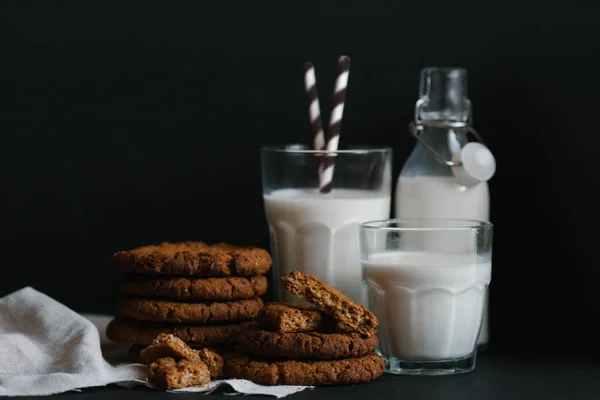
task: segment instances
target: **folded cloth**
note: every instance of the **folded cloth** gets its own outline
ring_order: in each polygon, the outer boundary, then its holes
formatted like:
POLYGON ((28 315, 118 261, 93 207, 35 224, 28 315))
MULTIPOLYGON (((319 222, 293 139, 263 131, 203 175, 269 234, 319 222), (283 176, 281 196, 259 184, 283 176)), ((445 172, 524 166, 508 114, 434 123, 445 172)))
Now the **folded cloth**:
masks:
MULTIPOLYGON (((114 383, 129 386, 140 384, 152 387, 146 380, 146 366, 141 364, 121 363, 111 363, 103 357, 102 347, 114 347, 115 343, 109 343, 104 336, 101 347, 100 333, 105 325, 106 319, 98 318, 99 326, 63 305, 30 287, 26 287, 0 299, 0 396, 48 395, 92 387, 103 386, 114 383)), ((225 384, 241 394, 261 394, 282 397, 306 389, 306 386, 284 386, 268 387, 241 380, 226 380, 213 382, 202 387, 182 389, 177 391, 188 391, 209 392, 225 384)))

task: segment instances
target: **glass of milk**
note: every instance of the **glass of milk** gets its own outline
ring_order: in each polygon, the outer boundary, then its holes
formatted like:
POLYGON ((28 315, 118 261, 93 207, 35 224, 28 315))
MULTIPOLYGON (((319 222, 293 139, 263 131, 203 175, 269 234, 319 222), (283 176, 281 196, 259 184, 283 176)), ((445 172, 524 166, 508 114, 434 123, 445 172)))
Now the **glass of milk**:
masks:
POLYGON ((481 328, 486 290, 491 280, 492 224, 485 221, 453 219, 397 219, 362 223, 360 228, 361 256, 364 282, 368 293, 368 307, 379 319, 378 335, 380 342, 378 351, 386 363, 386 371, 394 374, 417 375, 441 375, 468 372, 475 368, 477 343, 481 328))
POLYGON ((333 151, 315 151, 303 145, 274 146, 261 148, 261 158, 263 193, 265 212, 270 231, 274 293, 277 301, 298 302, 297 298, 283 290, 280 278, 295 270, 310 274, 343 292, 357 302, 366 305, 366 291, 362 283, 362 273, 360 261, 359 226, 363 221, 390 218, 392 149, 388 148, 374 148, 364 147, 333 151), (329 193, 320 193, 319 188, 319 167, 323 162, 334 163, 333 188, 329 193))

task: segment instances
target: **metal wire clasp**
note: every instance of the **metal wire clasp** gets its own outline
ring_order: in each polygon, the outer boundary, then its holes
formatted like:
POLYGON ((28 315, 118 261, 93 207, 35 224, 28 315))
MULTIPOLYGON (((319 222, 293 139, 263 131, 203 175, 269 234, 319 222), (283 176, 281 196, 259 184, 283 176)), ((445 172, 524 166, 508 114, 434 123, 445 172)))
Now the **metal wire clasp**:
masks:
POLYGON ((461 166, 461 163, 447 160, 442 156, 420 136, 425 127, 442 128, 450 128, 459 131, 464 131, 468 134, 471 133, 480 143, 485 144, 478 132, 471 126, 472 114, 470 101, 468 101, 468 118, 466 122, 438 121, 423 121, 420 117, 420 109, 426 99, 419 99, 416 103, 415 108, 414 121, 410 123, 408 129, 410 134, 416 138, 436 159, 439 162, 449 167, 461 166))

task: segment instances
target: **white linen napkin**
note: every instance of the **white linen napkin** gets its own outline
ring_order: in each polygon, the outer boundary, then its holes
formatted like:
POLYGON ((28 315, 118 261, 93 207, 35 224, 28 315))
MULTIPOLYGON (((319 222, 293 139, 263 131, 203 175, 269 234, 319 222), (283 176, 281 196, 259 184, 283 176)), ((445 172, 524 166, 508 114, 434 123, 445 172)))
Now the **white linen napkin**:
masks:
MULTIPOLYGON (((105 337, 104 330, 111 317, 83 316, 30 287, 26 287, 0 299, 0 396, 48 395, 86 388, 116 384, 129 387, 139 384, 151 387, 146 378, 146 366, 118 361, 126 352, 126 346, 112 342, 105 337)), ((261 386, 245 380, 234 379, 215 381, 201 387, 174 390, 170 392, 209 392, 224 385, 231 387, 236 393, 271 395, 280 398, 312 387, 302 386, 261 386)))

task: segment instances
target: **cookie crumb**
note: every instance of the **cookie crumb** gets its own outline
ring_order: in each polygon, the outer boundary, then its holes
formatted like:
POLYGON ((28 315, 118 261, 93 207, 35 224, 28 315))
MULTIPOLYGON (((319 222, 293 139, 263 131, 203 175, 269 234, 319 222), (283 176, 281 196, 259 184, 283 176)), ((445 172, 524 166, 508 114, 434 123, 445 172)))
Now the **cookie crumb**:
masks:
POLYGON ((172 358, 176 361, 185 360, 193 362, 199 362, 203 361, 199 357, 198 353, 191 348, 181 339, 171 334, 166 334, 162 333, 156 337, 151 345, 141 351, 140 356, 140 360, 144 363, 148 364, 162 358, 172 358))
MULTIPOLYGON (((261 328, 268 331, 276 331, 289 333, 302 332, 313 332, 330 333, 351 332, 354 330, 313 307, 308 307, 303 305, 281 302, 272 302, 264 305, 264 307, 259 311, 257 319, 261 328)), ((367 336, 371 336, 375 333, 373 333, 367 336)))
POLYGON ((222 370, 224 362, 222 356, 215 351, 211 349, 204 348, 204 349, 195 350, 200 360, 207 365, 210 372, 211 378, 214 379, 219 376, 222 370))
POLYGON ((156 360, 148 365, 148 378, 151 383, 163 390, 176 389, 207 384, 211 381, 210 372, 206 364, 202 362, 193 362, 185 360, 175 361, 172 357, 167 357, 156 360))
POLYGON ((371 335, 379 323, 376 316, 365 307, 356 303, 350 298, 338 290, 326 284, 320 280, 310 275, 297 271, 293 271, 289 275, 282 278, 283 284, 288 291, 302 299, 311 303, 318 309, 334 318, 338 321, 356 331, 366 335, 371 335))

